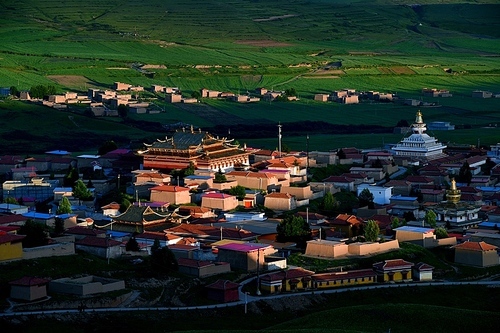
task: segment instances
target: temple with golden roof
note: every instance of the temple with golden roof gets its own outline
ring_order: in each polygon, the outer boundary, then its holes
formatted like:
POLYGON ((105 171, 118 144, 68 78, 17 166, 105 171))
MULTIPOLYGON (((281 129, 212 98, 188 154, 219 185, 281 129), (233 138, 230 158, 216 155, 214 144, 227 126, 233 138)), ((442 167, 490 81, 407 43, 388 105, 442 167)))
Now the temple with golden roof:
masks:
POLYGON ((192 125, 190 130, 183 129, 174 133, 172 137, 167 137, 163 140, 158 140, 150 144, 145 144, 145 149, 137 153, 143 156, 143 165, 144 169, 158 169, 162 170, 183 169, 188 168, 191 163, 198 169, 227 172, 233 170, 235 166, 240 166, 244 167, 249 165, 249 153, 242 149, 237 145, 233 144, 233 140, 225 138, 220 139, 211 135, 207 132, 198 131, 194 131, 192 125))
POLYGON ((392 148, 396 157, 408 158, 413 160, 425 162, 427 161, 446 156, 443 152, 446 146, 438 142, 436 138, 432 137, 425 133, 427 129, 423 119, 422 113, 418 110, 415 121, 412 125, 412 134, 399 142, 396 146, 392 148))
POLYGON ((450 188, 446 192, 446 200, 433 207, 429 207, 436 213, 436 218, 437 222, 444 222, 449 228, 457 227, 468 228, 476 225, 482 221, 478 214, 480 210, 481 206, 468 203, 461 201, 461 191, 457 188, 455 179, 452 179, 450 188))

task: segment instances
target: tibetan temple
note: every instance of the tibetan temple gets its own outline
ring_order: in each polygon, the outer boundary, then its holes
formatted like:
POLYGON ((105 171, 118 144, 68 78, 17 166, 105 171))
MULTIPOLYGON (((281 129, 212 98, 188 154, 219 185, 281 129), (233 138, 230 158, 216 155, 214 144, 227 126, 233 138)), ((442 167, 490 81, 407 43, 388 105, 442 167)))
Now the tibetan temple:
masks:
POLYGON ((443 152, 446 146, 438 142, 436 138, 432 137, 425 133, 427 129, 426 125, 423 121, 422 113, 418 110, 415 121, 412 125, 412 134, 404 139, 394 147, 392 149, 397 157, 404 157, 423 162, 446 156, 443 152))
POLYGON ((150 168, 163 170, 180 169, 188 168, 191 162, 198 169, 227 172, 233 170, 235 166, 240 166, 244 167, 249 165, 248 153, 236 145, 232 144, 232 140, 215 138, 206 132, 190 130, 176 131, 172 137, 166 137, 165 140, 158 140, 151 144, 145 144, 145 150, 137 152, 143 156, 143 166, 145 170, 150 168))
POLYGON ((451 188, 446 191, 446 201, 442 202, 435 206, 430 207, 436 214, 438 222, 444 222, 451 227, 457 227, 468 228, 472 226, 475 226, 482 221, 478 214, 480 210, 481 206, 468 203, 461 201, 461 191, 457 189, 455 180, 452 178, 451 184, 451 188))

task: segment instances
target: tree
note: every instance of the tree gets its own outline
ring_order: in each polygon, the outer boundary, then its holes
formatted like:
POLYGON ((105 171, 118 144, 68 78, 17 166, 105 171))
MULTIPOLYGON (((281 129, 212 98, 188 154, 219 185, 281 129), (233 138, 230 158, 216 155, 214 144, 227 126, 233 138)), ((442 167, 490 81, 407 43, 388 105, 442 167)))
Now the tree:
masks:
POLYGON ((69 199, 65 196, 63 196, 60 201, 56 212, 58 215, 63 214, 67 214, 72 213, 71 203, 70 203, 69 199))
POLYGON ((467 183, 468 187, 470 185, 472 178, 472 172, 469 164, 466 160, 461 167, 458 174, 457 179, 460 182, 467 183))
POLYGON ((7 197, 5 198, 4 199, 4 203, 11 204, 18 204, 18 201, 13 197, 7 197))
POLYGON ((244 187, 240 185, 236 185, 238 186, 231 187, 229 191, 229 194, 236 196, 238 199, 239 200, 243 200, 246 195, 246 192, 245 187, 244 187))
POLYGON ((323 198, 322 207, 323 205, 323 210, 327 212, 331 212, 335 210, 336 207, 337 209, 338 204, 335 198, 331 192, 326 192, 323 198))
POLYGON ((436 219, 437 217, 434 211, 432 210, 427 210, 424 217, 424 222, 431 227, 434 228, 436 227, 436 219))
POLYGON ((75 183, 79 178, 79 174, 76 168, 70 166, 64 178, 63 179, 63 186, 68 187, 74 187, 75 183))
POLYGON ((200 99, 201 97, 201 93, 198 91, 194 91, 191 93, 191 97, 193 98, 200 99))
POLYGON ((297 96, 297 93, 295 88, 289 88, 291 89, 286 89, 285 91, 285 95, 288 96, 297 96))
POLYGON ((401 223, 398 217, 393 217, 392 221, 391 222, 391 229, 395 229, 399 227, 401 223))
POLYGON ((397 127, 410 127, 410 125, 406 119, 401 119, 403 120, 399 120, 396 126, 397 127))
POLYGON ((79 199, 84 201, 89 200, 93 197, 91 192, 80 178, 75 182, 73 190, 73 196, 79 199))
POLYGON ((157 239, 155 239, 153 244, 151 248, 151 253, 153 253, 160 249, 161 248, 160 241, 157 239))
POLYGON ((118 113, 121 118, 126 118, 128 114, 129 110, 128 106, 124 104, 120 104, 117 108, 118 113))
POLYGON ((64 219, 60 218, 61 217, 57 217, 55 218, 54 227, 54 235, 58 236, 63 234, 65 229, 64 226, 64 219))
POLYGON ((346 156, 345 152, 341 149, 337 152, 337 157, 340 159, 345 159, 346 157, 346 156))
POLYGON ((362 190, 358 198, 359 199, 359 203, 361 207, 366 206, 372 206, 373 208, 373 203, 374 197, 373 195, 368 188, 366 188, 362 190))
POLYGON ((403 217, 405 221, 416 221, 416 218, 413 212, 411 211, 407 211, 403 213, 403 217))
POLYGON ((366 225, 364 229, 364 234, 366 241, 371 242, 375 242, 378 240, 380 232, 380 228, 376 221, 372 220, 368 220, 366 225))
POLYGON ((47 245, 48 241, 48 228, 45 224, 36 222, 30 219, 25 222, 25 224, 19 229, 18 234, 27 236, 22 240, 23 247, 27 248, 36 247, 40 246, 47 245))
POLYGON ((441 239, 449 237, 448 236, 448 234, 445 228, 441 227, 437 227, 434 232, 436 236, 437 239, 441 239))
POLYGON ((126 244, 126 251, 132 251, 136 252, 140 251, 140 248, 138 243, 135 237, 130 237, 130 238, 126 244))
POLYGON ((114 150, 118 149, 118 147, 116 143, 112 140, 108 140, 110 141, 106 141, 99 147, 98 151, 98 155, 105 155, 105 154, 114 150))
POLYGON ((159 272, 164 273, 169 273, 177 270, 178 266, 177 260, 171 250, 167 247, 163 247, 152 253, 151 258, 151 264, 153 269, 159 272))
POLYGON ((194 163, 190 161, 189 163, 189 167, 184 170, 184 176, 194 175, 195 168, 194 163))
POLYGON ((19 90, 16 88, 18 87, 12 86, 10 88, 10 95, 18 97, 19 95, 19 90))
POLYGON ((226 177, 222 172, 220 168, 219 167, 219 171, 215 174, 214 181, 216 183, 223 183, 227 181, 226 177))
POLYGON ((302 217, 289 214, 283 218, 283 219, 277 227, 277 235, 276 240, 279 242, 296 242, 298 247, 304 247, 306 241, 311 239, 311 230, 308 224, 302 217))

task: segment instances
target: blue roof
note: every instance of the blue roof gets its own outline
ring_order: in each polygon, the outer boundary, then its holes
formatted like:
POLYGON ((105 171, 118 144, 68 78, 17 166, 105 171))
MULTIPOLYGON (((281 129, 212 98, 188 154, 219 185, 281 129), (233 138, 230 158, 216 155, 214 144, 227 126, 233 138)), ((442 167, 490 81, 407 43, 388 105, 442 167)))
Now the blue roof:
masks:
POLYGON ((65 213, 67 214, 61 214, 56 216, 63 219, 65 219, 70 218, 71 217, 79 215, 77 214, 65 213))
POLYGON ((197 179, 208 180, 212 178, 211 176, 197 175, 191 175, 183 177, 186 179, 194 179, 192 180, 197 179))
POLYGON ((111 236, 112 238, 115 237, 121 237, 128 236, 132 233, 123 232, 108 230, 107 229, 106 234, 111 236))
POLYGON ((403 231, 407 231, 421 233, 426 233, 431 232, 435 229, 422 227, 406 226, 402 226, 395 229, 393 230, 399 231, 397 230, 403 231))
POLYGON ((396 196, 391 196, 391 198, 389 199, 393 200, 410 201, 414 201, 418 199, 417 197, 411 197, 407 196, 395 195, 396 196))
POLYGON ((43 219, 50 219, 55 217, 55 215, 53 214, 39 213, 35 211, 30 211, 32 212, 25 213, 21 215, 28 218, 43 219))

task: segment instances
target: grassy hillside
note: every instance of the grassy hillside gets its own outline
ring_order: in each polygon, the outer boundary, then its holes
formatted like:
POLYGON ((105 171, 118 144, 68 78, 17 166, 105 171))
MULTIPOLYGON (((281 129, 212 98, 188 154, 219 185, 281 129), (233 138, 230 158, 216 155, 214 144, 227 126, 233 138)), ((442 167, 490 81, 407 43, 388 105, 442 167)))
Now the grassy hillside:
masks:
MULTIPOLYGON (((210 101, 207 105, 226 117, 216 117, 213 113, 167 106, 164 114, 132 118, 166 124, 182 121, 206 128, 220 124, 235 125, 242 123, 259 124, 310 120, 338 124, 375 124, 392 127, 400 119, 413 120, 416 109, 394 105, 347 106, 318 104, 312 101, 314 94, 346 88, 392 92, 404 97, 419 98, 422 87, 449 89, 455 98, 434 100, 444 107, 439 110, 424 110, 425 120, 451 121, 454 125, 471 124, 479 128, 499 121, 500 100, 475 100, 470 98, 471 91, 478 89, 498 92, 500 79, 500 22, 497 18, 500 11, 500 4, 492 0, 463 1, 449 0, 441 1, 425 0, 416 5, 411 1, 289 0, 285 7, 282 1, 235 0, 230 2, 190 0, 186 1, 152 0, 133 2, 114 0, 65 1, 3 0, 0 7, 0 86, 27 90, 36 84, 55 85, 58 91, 85 91, 88 87, 107 88, 117 81, 146 86, 157 84, 180 87, 186 96, 202 88, 244 93, 259 87, 283 90, 294 87, 302 101, 296 103, 277 103, 246 106, 210 101), (148 77, 136 69, 138 64, 155 74, 148 77)), ((88 129, 87 136, 99 141, 102 137, 133 135, 132 139, 148 136, 127 124, 105 119, 106 131, 100 132, 100 123, 81 119, 91 125, 78 127, 76 134, 88 129)), ((485 131, 469 132, 458 135, 458 142, 472 137, 474 142, 495 143, 496 139, 485 131)), ((20 120, 3 128, 4 138, 12 138, 9 131, 20 130, 16 138, 25 138, 23 131, 35 136, 31 128, 20 126, 30 123, 20 120)), ((43 120, 44 128, 38 132, 49 132, 58 115, 43 120)), ((292 148, 301 149, 302 144, 294 138, 289 141, 292 148)), ((347 141, 357 142, 361 146, 371 141, 349 137, 347 141)), ((254 143, 274 146, 273 139, 264 139, 254 143)), ((312 139, 313 147, 322 148, 322 138, 312 139)), ((326 141, 343 143, 340 136, 326 141)), ((376 142, 387 141, 384 133, 376 142)), ((52 135, 55 144, 62 139, 52 135)))

